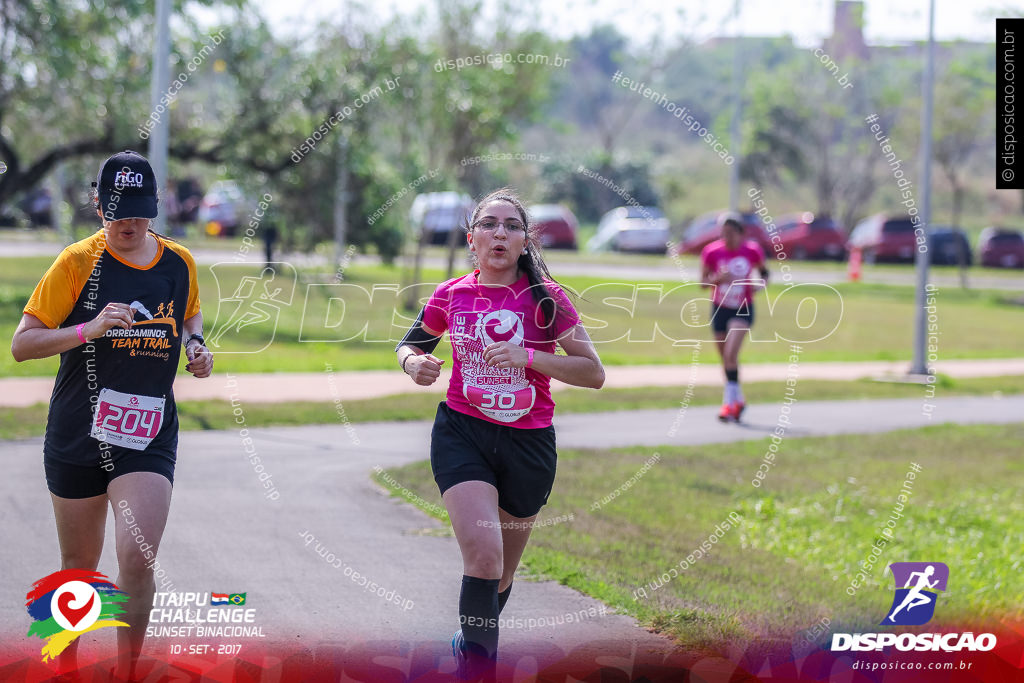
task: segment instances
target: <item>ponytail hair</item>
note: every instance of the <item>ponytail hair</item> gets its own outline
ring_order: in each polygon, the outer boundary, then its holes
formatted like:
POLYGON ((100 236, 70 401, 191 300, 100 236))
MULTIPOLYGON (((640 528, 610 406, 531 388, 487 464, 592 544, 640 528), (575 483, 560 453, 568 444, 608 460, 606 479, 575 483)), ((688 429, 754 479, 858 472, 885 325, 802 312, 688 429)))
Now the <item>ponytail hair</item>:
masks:
POLYGON ((517 265, 527 276, 532 296, 540 308, 543 318, 543 325, 546 330, 550 340, 554 341, 554 322, 559 315, 565 315, 564 311, 559 307, 547 286, 546 281, 559 285, 549 271, 541 253, 539 234, 531 222, 524 205, 515 190, 506 187, 493 191, 480 200, 472 213, 467 230, 471 230, 483 208, 494 201, 503 201, 512 205, 518 213, 528 235, 527 253, 518 256, 517 265))

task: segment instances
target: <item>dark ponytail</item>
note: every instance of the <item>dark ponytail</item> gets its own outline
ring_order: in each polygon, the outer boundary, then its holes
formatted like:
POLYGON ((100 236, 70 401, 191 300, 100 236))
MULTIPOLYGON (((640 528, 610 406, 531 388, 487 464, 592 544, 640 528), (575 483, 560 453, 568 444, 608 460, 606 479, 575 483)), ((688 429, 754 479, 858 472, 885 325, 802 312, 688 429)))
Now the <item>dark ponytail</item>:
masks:
POLYGON ((532 296, 539 306, 543 317, 543 325, 551 341, 555 338, 555 321, 557 316, 566 314, 557 304, 546 284, 548 282, 558 285, 548 269, 541 252, 539 234, 531 223, 524 205, 514 190, 510 188, 503 188, 490 193, 480 200, 472 214, 468 229, 472 229, 483 207, 494 201, 506 201, 514 206, 526 228, 528 238, 527 253, 519 256, 516 264, 527 276, 532 296))
POLYGON ((551 276, 538 250, 528 248, 528 253, 519 256, 517 263, 520 269, 526 273, 532 295, 535 301, 539 304, 543 318, 544 326, 548 333, 549 338, 553 340, 554 336, 554 327, 553 323, 558 315, 562 313, 547 287, 544 280, 555 282, 551 276))

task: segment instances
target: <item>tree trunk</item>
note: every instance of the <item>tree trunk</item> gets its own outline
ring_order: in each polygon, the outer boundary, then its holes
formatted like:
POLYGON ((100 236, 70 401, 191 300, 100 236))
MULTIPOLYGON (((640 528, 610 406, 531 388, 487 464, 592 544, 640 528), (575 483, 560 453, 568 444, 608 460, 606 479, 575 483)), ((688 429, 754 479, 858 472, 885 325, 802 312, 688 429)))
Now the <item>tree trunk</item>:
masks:
POLYGON ((834 215, 834 209, 830 168, 828 144, 821 145, 821 170, 816 180, 817 208, 819 214, 831 216, 834 215))
POLYGON ((416 308, 419 298, 418 294, 422 270, 422 263, 426 234, 420 225, 420 230, 419 237, 416 242, 416 248, 414 254, 414 260, 411 286, 408 288, 404 305, 407 310, 412 310, 416 308))
MULTIPOLYGON (((959 221, 962 209, 963 197, 965 191, 962 185, 954 181, 952 189, 952 213, 953 223, 952 227, 956 228, 959 227, 959 221)), ((959 269, 959 276, 961 288, 966 290, 968 288, 967 269, 968 265, 965 250, 965 246, 957 236, 956 242, 957 258, 959 269)))
MULTIPOLYGON (((452 154, 449 160, 451 167, 458 169, 457 185, 461 188, 468 188, 472 196, 476 196, 482 193, 479 165, 462 165, 460 161, 471 154, 473 150, 468 139, 463 138, 456 141, 452 154)), ((460 246, 465 246, 465 240, 460 240, 461 234, 461 227, 458 223, 451 226, 448 236, 447 245, 447 279, 453 278, 454 274, 456 253, 460 246)))
POLYGON ((450 279, 454 277, 454 272, 455 256, 458 246, 458 237, 461 230, 458 225, 452 225, 448 233, 447 252, 447 274, 446 279, 450 279))
POLYGON ((949 175, 952 187, 952 210, 951 223, 952 227, 959 227, 963 201, 964 189, 960 184, 955 175, 949 175))
POLYGON ((344 257, 347 233, 347 206, 349 195, 348 140, 340 131, 336 141, 336 179, 335 183, 333 220, 334 224, 334 269, 337 276, 344 257))

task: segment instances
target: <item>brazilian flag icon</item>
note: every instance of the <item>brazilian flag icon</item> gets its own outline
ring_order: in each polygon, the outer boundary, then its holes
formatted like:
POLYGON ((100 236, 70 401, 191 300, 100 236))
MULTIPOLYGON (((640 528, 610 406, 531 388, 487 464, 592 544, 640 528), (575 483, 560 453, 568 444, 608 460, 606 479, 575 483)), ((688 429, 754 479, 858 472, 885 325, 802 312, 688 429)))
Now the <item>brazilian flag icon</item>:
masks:
POLYGON ((235 594, 229 594, 228 600, 231 604, 240 606, 246 604, 246 599, 247 593, 239 593, 235 594))

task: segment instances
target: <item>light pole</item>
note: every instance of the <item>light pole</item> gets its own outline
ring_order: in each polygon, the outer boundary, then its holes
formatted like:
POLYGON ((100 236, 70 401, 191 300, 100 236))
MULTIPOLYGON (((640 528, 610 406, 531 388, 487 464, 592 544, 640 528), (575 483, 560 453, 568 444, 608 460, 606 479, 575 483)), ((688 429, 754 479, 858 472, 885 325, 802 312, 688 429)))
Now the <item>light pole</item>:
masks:
POLYGON ((740 126, 742 99, 741 74, 742 76, 741 60, 740 9, 740 0, 735 0, 734 13, 736 25, 736 34, 734 39, 733 72, 734 103, 730 128, 730 145, 734 163, 730 164, 729 211, 738 211, 739 193, 740 126))
MULTIPOLYGON (((151 84, 151 112, 155 112, 157 107, 169 84, 169 21, 171 0, 156 0, 156 15, 151 84)), ((148 158, 153 168, 158 195, 162 197, 167 188, 169 125, 170 111, 166 110, 158 119, 148 139, 148 158)), ((165 233, 166 212, 162 209, 157 217, 153 219, 153 228, 158 232, 165 233)))
MULTIPOLYGON (((935 0, 930 0, 929 17, 929 28, 925 72, 922 86, 923 100, 923 121, 921 137, 922 171, 921 183, 922 187, 921 220, 926 240, 930 232, 932 120, 934 67, 934 30, 935 0)), ((926 287, 928 283, 929 257, 929 246, 926 241, 925 249, 917 249, 915 260, 917 279, 915 299, 915 329, 912 365, 910 371, 910 375, 930 375, 930 370, 926 364, 926 287)))

